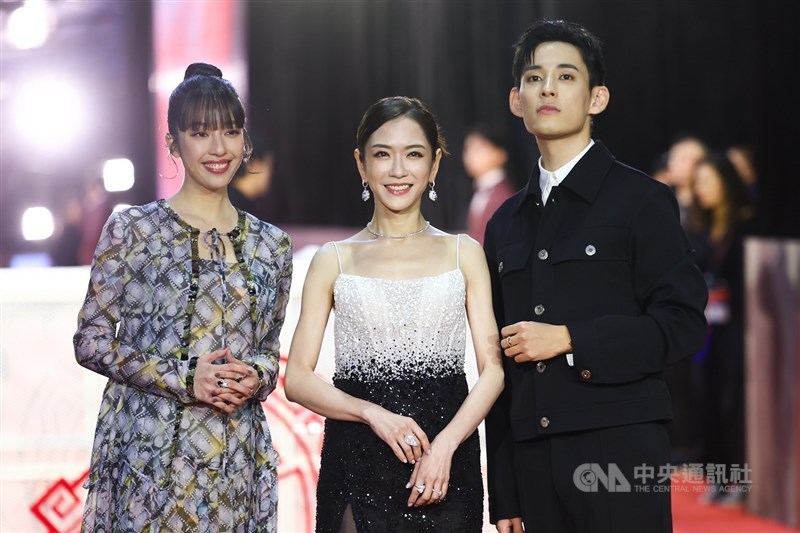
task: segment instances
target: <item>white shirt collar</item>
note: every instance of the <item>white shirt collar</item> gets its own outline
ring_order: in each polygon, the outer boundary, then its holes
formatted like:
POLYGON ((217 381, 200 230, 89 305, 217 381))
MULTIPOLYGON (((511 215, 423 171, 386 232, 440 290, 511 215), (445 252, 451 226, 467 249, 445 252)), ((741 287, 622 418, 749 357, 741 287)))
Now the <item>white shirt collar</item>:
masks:
MULTIPOLYGON (((540 177, 539 181, 541 190, 545 192, 548 181, 551 182, 551 187, 559 186, 578 162, 594 144, 594 140, 591 138, 589 144, 579 153, 569 161, 558 169, 552 172, 545 169, 542 164, 542 159, 540 156, 538 163, 540 173, 540 177)), ((546 202, 547 198, 543 195, 543 201, 546 202)))

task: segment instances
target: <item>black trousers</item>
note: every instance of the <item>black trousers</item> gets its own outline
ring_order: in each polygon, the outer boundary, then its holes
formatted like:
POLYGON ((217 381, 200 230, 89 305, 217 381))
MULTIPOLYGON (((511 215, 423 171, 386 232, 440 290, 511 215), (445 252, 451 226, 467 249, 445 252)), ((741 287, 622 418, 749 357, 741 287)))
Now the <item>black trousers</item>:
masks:
POLYGON ((644 423, 559 435, 517 443, 514 450, 520 501, 524 523, 527 533, 672 533, 670 485, 670 445, 665 423, 644 423))

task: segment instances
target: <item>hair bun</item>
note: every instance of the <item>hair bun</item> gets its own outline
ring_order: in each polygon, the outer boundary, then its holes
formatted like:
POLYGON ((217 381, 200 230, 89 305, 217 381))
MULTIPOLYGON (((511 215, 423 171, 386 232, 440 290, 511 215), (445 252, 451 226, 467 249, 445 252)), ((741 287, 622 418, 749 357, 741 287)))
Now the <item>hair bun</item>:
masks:
POLYGON ((188 79, 194 76, 208 76, 222 78, 222 71, 216 66, 206 63, 192 63, 186 68, 184 79, 188 79))

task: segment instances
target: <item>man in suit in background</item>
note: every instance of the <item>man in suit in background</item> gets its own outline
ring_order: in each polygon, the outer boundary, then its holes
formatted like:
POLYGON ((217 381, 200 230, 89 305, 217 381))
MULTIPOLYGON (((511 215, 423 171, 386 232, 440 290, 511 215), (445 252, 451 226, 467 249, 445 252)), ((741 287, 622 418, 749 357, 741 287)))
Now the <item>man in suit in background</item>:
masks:
POLYGON ((672 532, 669 476, 670 446, 665 424, 671 417, 670 396, 662 375, 665 366, 699 351, 705 339, 706 285, 680 223, 676 199, 668 187, 615 160, 605 145, 591 140, 591 119, 605 110, 610 98, 599 40, 580 25, 562 21, 541 21, 528 28, 516 45, 509 107, 536 139, 541 157, 525 188, 502 205, 488 223, 484 245, 492 279, 495 314, 501 331, 507 385, 486 420, 490 519, 502 533, 527 531, 606 533, 672 532))
POLYGON ((465 136, 462 154, 462 161, 467 174, 473 181, 474 191, 469 207, 467 233, 482 245, 487 222, 499 206, 517 191, 508 178, 506 166, 509 158, 505 140, 501 132, 486 125, 476 125, 469 130, 465 136))

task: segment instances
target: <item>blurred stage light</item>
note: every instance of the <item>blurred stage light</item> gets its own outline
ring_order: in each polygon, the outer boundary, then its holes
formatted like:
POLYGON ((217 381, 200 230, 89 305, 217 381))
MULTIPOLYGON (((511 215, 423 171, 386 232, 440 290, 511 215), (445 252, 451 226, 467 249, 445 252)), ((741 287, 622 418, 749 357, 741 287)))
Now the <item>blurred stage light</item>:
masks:
POLYGON ((43 0, 27 0, 23 5, 12 12, 8 18, 6 32, 6 37, 9 42, 18 49, 29 49, 41 47, 46 41, 54 25, 55 20, 53 15, 43 0))
POLYGON ((49 209, 42 207, 30 207, 23 212, 22 221, 22 232, 24 239, 28 241, 43 240, 49 238, 54 233, 54 223, 53 216, 49 209))
POLYGON ((124 158, 107 160, 104 164, 102 173, 104 182, 104 186, 107 191, 112 192, 129 190, 134 185, 134 164, 128 159, 124 158))
POLYGON ((52 73, 46 77, 30 78, 14 87, 13 102, 11 108, 14 125, 23 145, 34 146, 39 150, 49 150, 59 154, 79 143, 86 142, 85 133, 91 125, 92 116, 86 104, 87 95, 68 78, 52 73))
POLYGON ((129 204, 123 203, 121 203, 116 205, 113 208, 113 212, 118 212, 133 206, 129 204))

